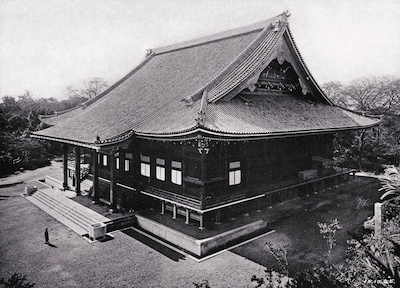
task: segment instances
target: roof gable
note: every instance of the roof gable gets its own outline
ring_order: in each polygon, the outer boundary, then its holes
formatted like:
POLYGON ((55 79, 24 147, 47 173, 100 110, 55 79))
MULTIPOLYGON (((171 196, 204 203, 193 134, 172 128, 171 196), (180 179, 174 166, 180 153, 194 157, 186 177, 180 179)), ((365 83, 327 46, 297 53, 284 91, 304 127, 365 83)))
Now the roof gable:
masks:
POLYGON ((315 100, 332 105, 332 103, 325 95, 312 76, 302 58, 294 42, 286 22, 282 22, 282 27, 280 31, 274 30, 267 35, 264 42, 260 43, 248 57, 241 62, 239 66, 235 68, 233 72, 228 75, 223 79, 214 87, 209 91, 209 101, 213 103, 220 101, 228 101, 234 97, 240 92, 247 88, 254 86, 257 82, 261 74, 275 58, 281 66, 285 61, 290 63, 297 76, 304 95, 310 93, 315 100))

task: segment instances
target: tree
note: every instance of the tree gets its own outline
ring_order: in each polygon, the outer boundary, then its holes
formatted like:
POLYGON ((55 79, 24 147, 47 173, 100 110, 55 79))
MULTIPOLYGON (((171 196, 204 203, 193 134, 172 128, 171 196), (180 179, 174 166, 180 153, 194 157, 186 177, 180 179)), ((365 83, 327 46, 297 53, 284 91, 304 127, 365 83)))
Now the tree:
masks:
POLYGON ((335 162, 339 165, 355 168, 362 170, 377 171, 382 172, 382 165, 387 164, 399 165, 400 159, 400 79, 387 77, 374 77, 358 79, 353 81, 348 85, 343 85, 338 82, 328 82, 322 86, 325 90, 326 94, 331 97, 333 102, 339 105, 346 104, 345 107, 364 113, 374 115, 379 115, 381 118, 381 122, 377 128, 352 132, 342 132, 337 134, 335 138, 335 162))
POLYGON ((76 88, 72 86, 67 86, 68 95, 71 97, 75 96, 83 98, 91 99, 98 95, 99 94, 108 87, 107 82, 100 78, 96 77, 83 81, 83 88, 76 88))
POLYGON ((344 94, 355 101, 358 110, 369 112, 375 114, 385 114, 394 110, 399 107, 400 101, 400 79, 386 77, 378 78, 375 77, 371 78, 363 78, 352 81, 350 85, 346 86, 343 92, 344 94))
POLYGON ((34 99, 33 94, 27 90, 25 92, 17 96, 17 100, 11 96, 4 96, 3 101, 0 105, 0 175, 11 173, 19 169, 29 169, 39 167, 50 164, 49 159, 60 152, 59 145, 47 142, 40 142, 39 140, 28 137, 30 132, 38 130, 43 126, 38 115, 52 114, 55 111, 60 111, 71 108, 88 99, 73 96, 73 99, 64 100, 60 102, 54 98, 47 98, 34 99))
POLYGON ((344 87, 340 82, 336 82, 332 81, 333 82, 328 82, 323 85, 322 88, 324 91, 327 97, 335 104, 340 106, 345 107, 349 106, 350 104, 349 98, 343 93, 344 87))

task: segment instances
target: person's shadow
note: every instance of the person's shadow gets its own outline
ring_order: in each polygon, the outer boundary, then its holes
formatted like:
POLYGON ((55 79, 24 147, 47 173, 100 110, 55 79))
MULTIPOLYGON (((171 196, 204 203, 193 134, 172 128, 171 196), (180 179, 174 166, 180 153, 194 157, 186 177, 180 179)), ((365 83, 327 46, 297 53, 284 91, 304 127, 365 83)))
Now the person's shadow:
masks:
POLYGON ((53 248, 57 248, 57 246, 53 244, 52 245, 49 241, 49 243, 47 243, 47 245, 53 248))

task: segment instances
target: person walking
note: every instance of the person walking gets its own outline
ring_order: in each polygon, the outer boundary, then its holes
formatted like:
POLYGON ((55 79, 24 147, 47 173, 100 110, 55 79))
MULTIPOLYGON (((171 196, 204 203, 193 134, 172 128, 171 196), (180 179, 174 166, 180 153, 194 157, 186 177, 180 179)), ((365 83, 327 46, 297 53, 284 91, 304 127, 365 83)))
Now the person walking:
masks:
POLYGON ((49 244, 49 236, 48 229, 46 228, 44 233, 45 239, 45 244, 49 244))

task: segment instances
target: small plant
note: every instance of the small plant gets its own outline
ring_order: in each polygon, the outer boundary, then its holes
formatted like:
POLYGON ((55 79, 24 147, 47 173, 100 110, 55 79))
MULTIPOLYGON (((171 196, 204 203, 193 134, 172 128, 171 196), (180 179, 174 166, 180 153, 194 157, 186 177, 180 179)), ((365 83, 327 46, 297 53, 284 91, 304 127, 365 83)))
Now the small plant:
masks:
POLYGON ((381 180, 381 188, 377 191, 384 192, 381 197, 380 199, 383 200, 387 200, 395 197, 400 196, 400 173, 398 169, 394 166, 390 166, 386 167, 385 172, 382 177, 381 180))
POLYGON ((331 266, 331 253, 333 248, 336 244, 336 231, 341 229, 341 225, 340 227, 339 222, 337 219, 331 219, 329 224, 326 223, 322 223, 318 222, 317 224, 320 230, 320 234, 322 235, 326 242, 327 246, 327 261, 326 261, 329 266, 331 266))
POLYGON ((254 274, 251 278, 251 282, 257 286, 253 287, 261 288, 259 287, 272 288, 293 287, 291 286, 290 286, 292 282, 290 278, 286 275, 283 274, 276 271, 272 268, 268 268, 264 271, 266 276, 262 277, 258 277, 254 274))
POLYGON ((270 252, 278 262, 279 267, 278 272, 283 273, 281 274, 288 275, 289 273, 288 269, 287 250, 289 246, 290 248, 290 245, 285 245, 281 247, 277 246, 275 246, 269 242, 268 241, 265 245, 270 252))
POLYGON ((203 280, 199 282, 193 282, 194 287, 197 288, 210 288, 210 286, 208 280, 203 280))
POLYGON ((359 196, 358 196, 356 200, 356 213, 352 223, 352 232, 354 235, 356 228, 356 224, 358 216, 362 208, 366 207, 369 203, 369 200, 364 198, 365 197, 359 196))
POLYGON ((1 284, 6 288, 32 288, 36 285, 33 283, 27 282, 26 277, 25 275, 20 275, 16 273, 15 273, 12 275, 7 279, 1 278, 0 280, 0 284, 1 284))
POLYGON ((350 287, 346 281, 339 279, 340 272, 336 268, 332 267, 327 268, 322 267, 318 268, 315 268, 311 270, 307 270, 297 273, 293 281, 289 287, 304 288, 346 288, 350 287))
POLYGON ((375 287, 400 287, 400 260, 397 249, 397 244, 393 237, 399 235, 400 229, 400 217, 396 217, 384 223, 383 224, 381 237, 377 237, 373 234, 367 234, 358 239, 353 238, 347 241, 349 245, 346 251, 346 261, 341 278, 349 283, 351 287, 365 287, 360 284, 368 285, 375 284, 380 284, 375 287))

